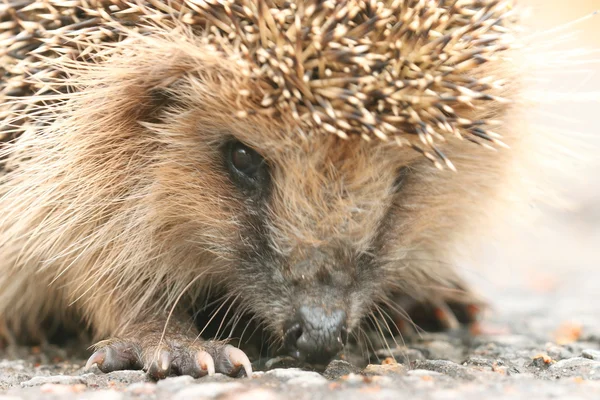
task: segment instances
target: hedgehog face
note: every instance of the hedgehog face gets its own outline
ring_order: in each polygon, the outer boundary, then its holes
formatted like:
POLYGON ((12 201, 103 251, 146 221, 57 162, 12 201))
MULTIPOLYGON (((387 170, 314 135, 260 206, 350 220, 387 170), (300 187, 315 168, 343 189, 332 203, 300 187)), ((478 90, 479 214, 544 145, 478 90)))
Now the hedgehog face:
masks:
POLYGON ((163 218, 171 214, 169 225, 188 243, 194 243, 196 253, 217 255, 200 261, 202 270, 213 267, 230 294, 268 326, 274 335, 293 356, 312 362, 329 361, 341 348, 379 296, 384 296, 392 279, 383 264, 387 254, 404 245, 401 241, 383 246, 385 234, 395 222, 394 201, 401 193, 400 172, 407 162, 417 161, 431 166, 412 150, 363 141, 360 137, 341 139, 332 135, 316 135, 308 141, 287 133, 276 132, 279 127, 257 121, 250 126, 239 126, 225 118, 219 120, 216 113, 210 113, 211 121, 220 125, 206 129, 205 111, 198 109, 167 124, 170 131, 187 132, 178 136, 179 144, 166 146, 157 178, 164 196, 157 196, 156 213, 163 218))
POLYGON ((377 299, 389 292, 396 279, 390 274, 395 270, 385 267, 391 253, 398 253, 406 244, 401 240, 390 241, 389 227, 402 224, 394 203, 402 194, 403 178, 406 165, 415 162, 431 167, 429 162, 410 149, 365 141, 358 137, 342 139, 332 135, 315 135, 309 140, 303 140, 292 133, 281 133, 282 127, 256 120, 253 125, 239 126, 223 113, 206 113, 201 107, 168 123, 170 131, 187 132, 179 135, 180 144, 167 146, 158 178, 165 195, 156 207, 158 215, 178 216, 170 224, 203 254, 217 255, 201 261, 203 270, 220 265, 219 279, 225 283, 228 292, 269 327, 277 340, 294 356, 312 362, 326 362, 339 351, 377 299), (208 117, 214 126, 207 128, 208 117))
POLYGON ((235 246, 240 261, 235 266, 237 281, 230 290, 242 289, 242 297, 252 305, 253 311, 277 333, 288 351, 295 356, 313 362, 327 361, 339 351, 370 305, 375 288, 380 287, 375 250, 379 227, 390 203, 394 180, 393 171, 375 160, 376 152, 368 153, 368 146, 358 140, 345 143, 341 139, 330 138, 303 145, 296 144, 274 150, 267 146, 255 148, 264 155, 245 158, 246 153, 240 158, 258 166, 249 170, 254 173, 241 178, 239 152, 255 152, 237 143, 226 147, 224 155, 232 190, 244 196, 238 242, 235 246))
MULTIPOLYGON (((184 82, 185 86, 172 88, 171 92, 180 102, 168 107, 155 124, 147 124, 160 150, 155 155, 154 224, 161 224, 164 239, 176 244, 178 264, 194 265, 199 274, 213 273, 213 282, 222 282, 230 299, 235 298, 241 309, 249 311, 268 327, 273 336, 294 356, 315 363, 328 362, 357 329, 362 320, 379 303, 386 303, 393 294, 424 295, 432 276, 444 275, 438 270, 427 272, 428 265, 411 266, 408 259, 443 257, 428 250, 431 242, 437 250, 450 239, 448 229, 458 231, 459 218, 455 218, 453 208, 461 209, 454 192, 461 176, 469 179, 468 172, 458 175, 450 171, 438 171, 431 162, 409 147, 400 147, 395 143, 365 140, 358 135, 345 138, 319 133, 285 120, 258 115, 239 118, 233 117, 230 93, 244 91, 245 87, 223 87, 237 79, 224 79, 223 69, 217 82, 207 78, 184 82), (430 196, 432 187, 437 196, 430 196)), ((452 141, 443 149, 452 154, 452 141)), ((162 242, 162 248, 172 247, 162 242)))
POLYGON ((237 142, 225 147, 225 162, 232 188, 244 197, 238 243, 234 245, 240 261, 235 266, 237 281, 230 289, 238 291, 252 306, 253 311, 277 333, 288 351, 295 356, 313 362, 327 361, 338 352, 371 304, 376 289, 381 288, 383 275, 377 265, 379 227, 390 206, 394 191, 394 169, 386 162, 376 161, 382 154, 359 140, 344 141, 336 138, 329 138, 302 145, 294 144, 274 151, 266 146, 255 150, 264 152, 262 157, 237 142), (239 172, 246 168, 251 174, 239 172), (257 165, 248 169, 248 163, 257 165))

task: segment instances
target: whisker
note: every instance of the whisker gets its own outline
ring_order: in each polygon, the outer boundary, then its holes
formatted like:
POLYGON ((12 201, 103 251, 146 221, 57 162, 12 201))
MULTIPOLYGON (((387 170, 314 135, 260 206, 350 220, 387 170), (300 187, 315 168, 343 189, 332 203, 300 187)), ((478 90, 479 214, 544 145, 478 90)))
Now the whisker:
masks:
MULTIPOLYGON (((253 315, 244 328, 240 336, 240 343, 244 342, 243 341, 243 337, 248 328, 257 317, 256 315, 253 315)), ((249 341, 252 336, 251 336, 248 339, 249 341)))
MULTIPOLYGON (((400 348, 399 344, 398 344, 392 331, 387 321, 388 319, 392 321, 394 327, 395 327, 399 337, 402 342, 403 348, 406 349, 406 343, 400 330, 391 317, 387 312, 380 307, 377 307, 377 310, 381 316, 392 337, 397 348, 400 348)), ((405 364, 410 364, 410 360, 407 353, 403 351, 405 364)), ((393 355, 391 356, 395 359, 393 355)))
POLYGON ((244 308, 238 308, 234 313, 233 317, 228 322, 225 327, 231 326, 230 333, 226 336, 231 338, 235 330, 235 329, 247 311, 247 308, 243 307, 244 308))
POLYGON ((213 320, 217 315, 219 311, 223 308, 228 301, 232 298, 233 294, 232 294, 228 296, 227 297, 219 307, 219 308, 212 313, 212 315, 208 321, 206 322, 204 327, 197 336, 197 339, 201 338, 201 337, 204 332, 208 327, 213 320))
POLYGON ((366 351, 368 355, 369 351, 369 344, 370 346, 373 354, 374 354, 378 361, 380 360, 378 355, 376 354, 376 350, 374 345, 370 338, 364 329, 365 328, 360 327, 359 329, 359 333, 366 339, 364 343, 365 343, 366 351))
POLYGON ((421 337, 422 333, 426 332, 416 324, 413 320, 409 313, 403 308, 399 305, 390 300, 386 299, 381 299, 382 302, 393 311, 397 313, 401 317, 408 322, 409 322, 419 336, 421 337))
POLYGON ((378 321, 376 316, 374 315, 372 311, 368 313, 368 315, 370 319, 375 325, 383 343, 387 349, 390 354, 392 354, 391 347, 390 349, 389 345, 382 328, 378 321))
MULTIPOLYGON (((168 325, 176 307, 186 291, 189 290, 196 281, 202 277, 203 277, 204 273, 200 273, 189 282, 180 293, 176 299, 167 316, 159 342, 159 344, 157 347, 157 352, 158 352, 164 340, 166 333, 168 325)), ((158 358, 158 353, 154 356, 158 358)))
POLYGON ((224 316, 222 318, 216 333, 215 336, 219 341, 220 339, 220 332, 227 317, 233 306, 240 296, 240 294, 238 294, 231 302, 231 303, 227 309, 224 316))

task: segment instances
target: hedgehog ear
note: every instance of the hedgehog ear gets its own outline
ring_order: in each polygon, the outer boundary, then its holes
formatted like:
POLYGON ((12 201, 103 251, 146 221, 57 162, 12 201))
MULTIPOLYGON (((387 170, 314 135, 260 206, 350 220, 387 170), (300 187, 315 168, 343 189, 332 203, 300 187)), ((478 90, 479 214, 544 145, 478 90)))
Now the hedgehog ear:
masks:
POLYGON ((152 84, 143 89, 145 92, 144 97, 146 100, 143 105, 144 109, 139 119, 142 122, 158 122, 162 111, 167 108, 175 106, 181 102, 176 95, 177 91, 181 89, 180 85, 185 74, 179 73, 173 74, 172 71, 168 78, 164 78, 163 76, 151 77, 152 84))
POLYGON ((176 98, 168 88, 162 86, 158 87, 150 88, 148 92, 148 102, 143 114, 140 119, 141 122, 147 122, 154 123, 159 122, 159 118, 161 111, 168 107, 175 105, 176 101, 176 98))

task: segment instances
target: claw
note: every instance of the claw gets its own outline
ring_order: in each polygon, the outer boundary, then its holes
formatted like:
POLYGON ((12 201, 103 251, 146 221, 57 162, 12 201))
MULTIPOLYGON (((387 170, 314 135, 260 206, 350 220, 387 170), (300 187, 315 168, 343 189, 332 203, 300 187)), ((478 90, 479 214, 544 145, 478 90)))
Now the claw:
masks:
POLYGON ((242 367, 245 372, 247 377, 252 378, 252 369, 251 364, 248 358, 245 353, 241 350, 230 345, 226 345, 222 351, 224 357, 219 357, 221 362, 220 365, 224 369, 229 369, 228 375, 233 376, 237 375, 242 367), (231 368, 226 368, 229 366, 231 368), (225 360, 221 359, 225 358, 225 360), (224 363, 228 363, 224 365, 224 363))
POLYGON ((170 375, 171 365, 171 356, 169 351, 165 350, 161 350, 158 356, 158 359, 155 359, 151 364, 148 370, 148 373, 150 377, 156 380, 163 379, 170 375))
POLYGON ((98 350, 93 353, 87 361, 85 366, 85 370, 89 370, 94 364, 97 364, 99 368, 104 362, 106 358, 106 352, 102 349, 103 350, 98 350))
POLYGON ((442 301, 438 301, 435 305, 436 305, 435 314, 438 320, 446 330, 456 330, 460 327, 460 323, 454 313, 446 303, 442 301))
POLYGON ((196 362, 199 367, 201 371, 206 371, 209 376, 215 375, 215 364, 213 359, 211 355, 204 351, 198 351, 196 358, 196 362))
POLYGON ((138 370, 142 368, 142 365, 135 349, 127 346, 120 346, 118 350, 110 346, 95 351, 86 363, 86 369, 89 369, 92 365, 96 364, 101 371, 105 373, 120 370, 125 370, 129 369, 138 370))

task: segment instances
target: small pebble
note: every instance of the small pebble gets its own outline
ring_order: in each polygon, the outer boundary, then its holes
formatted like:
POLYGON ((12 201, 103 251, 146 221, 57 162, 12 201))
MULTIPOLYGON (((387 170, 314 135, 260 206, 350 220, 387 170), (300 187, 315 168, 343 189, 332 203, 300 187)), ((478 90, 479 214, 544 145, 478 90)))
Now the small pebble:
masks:
POLYGON ((308 375, 315 373, 310 371, 304 371, 298 368, 294 368, 284 369, 278 368, 266 372, 266 375, 271 375, 284 380, 287 380, 308 375))
POLYGON ((86 388, 86 385, 82 384, 70 385, 48 383, 40 386, 40 391, 43 393, 48 393, 60 395, 64 395, 66 394, 83 392, 86 388))
POLYGON ((351 373, 357 374, 361 372, 361 369, 350 363, 346 361, 342 360, 333 360, 327 367, 323 374, 326 378, 331 380, 336 379, 344 375, 351 373))
POLYGON ((81 377, 75 376, 55 375, 57 376, 38 376, 24 382, 21 382, 21 387, 29 387, 40 386, 46 384, 76 385, 77 384, 85 384, 85 381, 81 377))
POLYGON ((544 353, 540 353, 533 358, 531 365, 532 365, 538 368, 544 369, 557 362, 551 358, 551 357, 544 353))
POLYGON ((291 379, 286 382, 289 385, 312 386, 325 384, 329 383, 327 379, 318 373, 312 372, 310 375, 308 374, 301 376, 296 377, 291 379))
POLYGON ((420 369, 425 369, 442 373, 453 378, 458 378, 468 380, 474 379, 473 371, 461 365, 455 363, 451 361, 443 360, 429 360, 425 361, 419 361, 415 363, 415 366, 420 369))
POLYGON ((415 369, 414 370, 410 370, 407 374, 411 376, 440 376, 444 374, 434 371, 419 369, 415 369))
POLYGON ((586 358, 580 357, 575 357, 573 358, 559 361, 549 367, 548 371, 554 378, 561 377, 580 377, 587 380, 600 380, 600 362, 586 358))
POLYGON ((148 381, 149 379, 145 372, 136 370, 125 370, 121 371, 114 371, 104 375, 112 381, 127 382, 127 383, 132 382, 148 381))
POLYGON ((122 400, 124 396, 123 394, 115 390, 97 390, 99 391, 89 392, 83 396, 79 398, 82 400, 122 400))
POLYGON ((160 389, 168 391, 176 391, 181 389, 186 386, 195 382, 195 379, 188 375, 182 375, 184 376, 169 377, 165 379, 161 380, 156 383, 156 386, 160 389))
POLYGON ((137 382, 131 384, 127 386, 126 391, 132 393, 136 395, 150 394, 154 393, 157 389, 157 385, 152 383, 146 382, 137 382))
POLYGON ((582 351, 582 357, 593 360, 600 361, 600 350, 587 349, 582 351))
POLYGON ((416 349, 403 347, 398 347, 390 350, 386 349, 382 349, 374 353, 381 359, 385 359, 387 357, 392 356, 397 362, 402 363, 412 362, 418 360, 424 360, 425 357, 421 351, 416 349))
POLYGON ((566 348, 562 346, 557 346, 552 344, 548 344, 546 347, 546 352, 550 358, 551 357, 554 360, 558 361, 564 359, 571 358, 576 355, 574 354, 566 348))
POLYGON ((395 363, 389 364, 381 364, 383 365, 371 364, 364 369, 364 373, 367 375, 385 375, 389 374, 402 375, 406 373, 407 369, 403 364, 395 363))
POLYGON ((175 394, 172 399, 175 400, 190 400, 208 397, 215 397, 229 392, 235 390, 240 390, 245 386, 241 383, 237 382, 215 383, 204 383, 189 385, 175 394))
POLYGON ((259 388, 245 391, 241 392, 233 392, 219 398, 219 400, 275 400, 281 398, 276 393, 270 390, 259 388))

